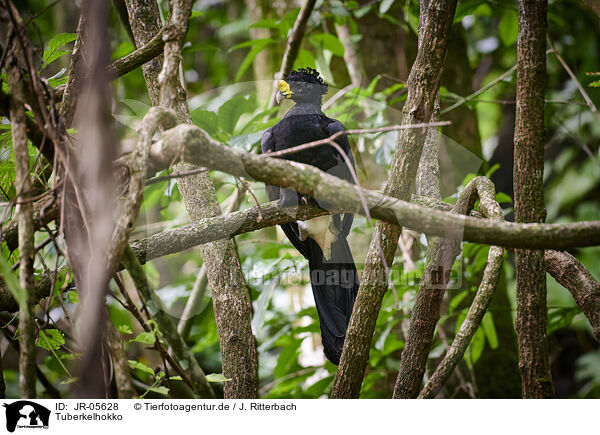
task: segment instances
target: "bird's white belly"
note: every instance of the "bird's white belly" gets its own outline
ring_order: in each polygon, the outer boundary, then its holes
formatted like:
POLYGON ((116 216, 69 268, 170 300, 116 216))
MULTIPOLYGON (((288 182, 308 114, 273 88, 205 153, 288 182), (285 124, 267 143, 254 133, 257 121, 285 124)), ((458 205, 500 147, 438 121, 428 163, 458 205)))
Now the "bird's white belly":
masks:
POLYGON ((315 240, 321 249, 326 260, 331 260, 331 245, 334 243, 338 236, 338 232, 333 224, 331 216, 327 215, 314 218, 309 220, 297 222, 300 234, 300 238, 303 242, 308 236, 315 240))

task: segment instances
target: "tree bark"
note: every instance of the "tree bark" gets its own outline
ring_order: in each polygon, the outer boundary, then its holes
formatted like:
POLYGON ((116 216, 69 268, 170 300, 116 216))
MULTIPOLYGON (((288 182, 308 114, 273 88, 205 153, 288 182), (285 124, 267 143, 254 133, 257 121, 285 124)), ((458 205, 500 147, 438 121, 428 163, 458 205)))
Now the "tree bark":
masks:
MULTIPOLYGON (((536 249, 566 249, 576 247, 600 245, 600 221, 586 221, 574 223, 555 224, 495 222, 423 207, 373 191, 364 189, 321 171, 312 166, 262 155, 256 155, 223 145, 213 140, 201 129, 192 125, 180 125, 165 133, 160 141, 153 146, 155 153, 161 153, 163 157, 172 161, 179 159, 200 166, 204 166, 240 177, 257 180, 282 187, 288 187, 310 196, 327 198, 333 208, 366 215, 361 198, 363 196, 370 216, 396 226, 401 225, 426 234, 442 236, 463 231, 463 240, 506 247, 536 249)), ((384 278, 382 284, 387 284, 384 278)))
MULTIPOLYGON (((519 0, 519 29, 517 49, 518 60, 517 77, 516 119, 514 138, 514 159, 513 176, 516 222, 543 222, 545 218, 543 184, 543 154, 545 142, 544 109, 544 98, 546 79, 546 58, 547 0, 519 0)), ((518 337, 520 359, 519 364, 522 380, 523 398, 542 398, 554 396, 550 366, 548 344, 546 334, 546 283, 543 251, 525 250, 516 250, 517 311, 516 326, 518 337)))
POLYGON ((33 313, 33 308, 35 301, 34 263, 35 255, 33 223, 33 207, 29 200, 31 188, 26 129, 26 116, 24 106, 21 69, 19 65, 22 54, 17 43, 13 42, 8 60, 7 79, 12 96, 10 103, 10 114, 13 150, 15 163, 15 186, 17 201, 15 217, 18 223, 18 241, 20 265, 19 274, 19 283, 26 293, 26 298, 24 306, 20 306, 19 323, 20 346, 19 359, 19 381, 21 398, 36 398, 36 360, 35 337, 35 319, 33 313))
POLYGON ((584 266, 584 265, 573 256, 566 252, 547 250, 545 253, 545 264, 546 270, 557 282, 570 291, 581 311, 585 314, 593 328, 594 335, 597 341, 600 342, 600 284, 584 266))
MULTIPOLYGON (((435 328, 440 316, 440 308, 453 264, 460 251, 460 233, 453 234, 449 233, 447 237, 430 239, 427 261, 419 285, 417 296, 411 316, 409 330, 404 349, 402 353, 400 368, 393 394, 393 398, 415 398, 419 393, 435 328)), ((474 179, 461 193, 452 212, 467 215, 472 209, 475 202, 477 192, 476 187, 478 180, 474 179)))
MULTIPOLYGON (((392 264, 401 230, 399 226, 378 222, 368 251, 365 268, 348 329, 339 367, 334 380, 331 397, 336 398, 353 398, 358 397, 368 359, 370 346, 382 300, 388 285, 384 262, 388 265, 392 264), (381 249, 385 258, 381 258, 381 249)), ((440 0, 430 4, 424 21, 422 42, 407 82, 408 94, 403 110, 402 124, 428 122, 431 116, 446 53, 448 39, 456 6, 456 0, 440 0)), ((386 187, 384 191, 385 195, 404 200, 409 200, 415 184, 415 178, 427 129, 408 129, 400 132, 386 187)))
MULTIPOLYGON (((417 398, 434 398, 458 363, 463 357, 465 351, 482 320, 494 295, 503 262, 504 250, 496 246, 491 246, 488 255, 488 259, 480 285, 467 315, 446 355, 417 398)), ((480 201, 480 210, 483 210, 486 217, 496 221, 501 221, 505 218, 499 205, 495 200, 495 191, 491 182, 483 177, 476 177, 471 183, 476 189, 477 196, 480 201)), ((426 358, 429 351, 429 346, 427 350, 426 358)), ((423 377, 423 371, 419 376, 423 377)), ((466 190, 472 186, 467 186, 466 190)))
MULTIPOLYGON (((255 340, 250 324, 252 315, 249 294, 243 277, 235 248, 231 240, 221 240, 202 247, 201 251, 212 292, 222 357, 224 375, 233 380, 224 384, 224 393, 226 398, 257 398, 257 360, 255 340)), ((164 66, 159 79, 158 70, 147 67, 145 75, 151 99, 154 105, 162 105, 176 110, 180 122, 192 122, 187 106, 185 90, 179 80, 179 66, 181 58, 181 46, 187 29, 192 1, 178 1, 173 4, 171 20, 165 26, 163 37, 165 44, 164 66)), ((213 184, 206 172, 197 175, 179 178, 178 184, 189 215, 193 221, 221 214, 213 184)), ((160 20, 156 1, 151 1, 146 4, 126 0, 129 9, 130 21, 137 45, 145 45, 160 29, 160 20)), ((175 168, 176 172, 186 172, 192 168, 188 163, 178 163, 175 168)))

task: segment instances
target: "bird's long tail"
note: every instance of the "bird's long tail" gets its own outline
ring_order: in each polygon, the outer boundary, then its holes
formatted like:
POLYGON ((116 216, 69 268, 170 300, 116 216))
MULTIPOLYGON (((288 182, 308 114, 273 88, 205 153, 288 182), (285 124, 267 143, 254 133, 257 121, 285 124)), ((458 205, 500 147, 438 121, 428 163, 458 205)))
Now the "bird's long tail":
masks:
POLYGON ((308 239, 310 252, 308 257, 312 288, 320 322, 322 340, 325 356, 334 364, 338 365, 341 355, 347 329, 359 286, 359 279, 350 248, 344 237, 340 237, 332 245, 332 255, 330 260, 326 260, 318 244, 312 239, 308 239))

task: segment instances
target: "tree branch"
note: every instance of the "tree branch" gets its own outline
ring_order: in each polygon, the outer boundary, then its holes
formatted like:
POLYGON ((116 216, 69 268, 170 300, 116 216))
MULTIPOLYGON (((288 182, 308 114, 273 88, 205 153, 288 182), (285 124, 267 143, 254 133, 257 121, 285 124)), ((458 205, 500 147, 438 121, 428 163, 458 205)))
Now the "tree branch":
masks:
POLYGON ((426 208, 358 187, 308 165, 252 154, 225 146, 213 140, 202 130, 192 125, 180 125, 164 133, 161 141, 153 145, 154 153, 162 153, 164 157, 173 161, 180 159, 195 165, 204 166, 234 175, 257 180, 284 187, 289 187, 301 193, 326 198, 337 209, 351 210, 364 215, 356 189, 361 189, 372 216, 383 221, 405 226, 427 234, 443 236, 449 231, 454 232, 464 231, 462 240, 508 247, 543 249, 565 249, 575 247, 600 245, 600 220, 558 224, 518 224, 507 222, 498 223, 426 208))
POLYGON ((189 375, 194 392, 202 398, 214 398, 214 394, 210 385, 207 381, 205 375, 194 356, 177 331, 176 325, 166 311, 162 309, 155 303, 156 297, 153 297, 151 288, 149 286, 145 273, 133 251, 127 246, 123 258, 123 262, 145 302, 151 315, 155 320, 161 333, 164 335, 166 341, 171 347, 173 355, 176 360, 186 371, 189 375))
POLYGON ((105 324, 106 341, 110 351, 111 357, 113 363, 115 383, 117 391, 117 397, 120 399, 131 399, 136 397, 137 393, 132 383, 130 373, 130 368, 128 362, 127 356, 123 348, 123 341, 121 335, 106 315, 105 324))
MULTIPOLYGON (((36 398, 36 392, 35 384, 36 378, 35 318, 33 314, 34 296, 34 263, 35 253, 33 223, 33 208, 31 203, 27 200, 31 190, 28 149, 27 142, 24 101, 23 79, 19 65, 22 54, 18 44, 14 41, 10 49, 7 72, 7 80, 13 97, 10 103, 10 113, 13 149, 15 165, 15 187, 18 200, 15 219, 18 223, 18 242, 20 262, 19 279, 20 286, 26 293, 24 303, 20 307, 19 324, 20 338, 19 367, 19 381, 21 397, 26 398, 36 398)), ((20 20, 13 5, 7 1, 7 7, 12 10, 13 20, 20 20)), ((9 32, 15 31, 15 25, 10 25, 9 32)), ((16 28, 21 24, 16 22, 16 28)))
MULTIPOLYGON (((450 348, 421 392, 417 398, 431 398, 435 397, 458 363, 463 357, 464 353, 479 325, 490 303, 495 291, 503 261, 504 249, 492 245, 488 255, 488 261, 484 270, 484 274, 476 295, 472 303, 468 313, 459 330, 450 348)), ((502 211, 495 199, 495 189, 490 180, 484 177, 477 177, 472 181, 475 192, 480 201, 480 208, 484 213, 486 217, 495 221, 500 221, 504 220, 502 211)), ((419 380, 419 386, 423 375, 422 370, 419 380)), ((425 354, 426 360, 429 350, 429 346, 425 354)))
MULTIPOLYGON (((147 44, 137 49, 131 53, 123 57, 112 62, 107 68, 107 70, 112 80, 116 79, 133 71, 139 67, 145 65, 162 54, 164 46, 164 42, 162 36, 162 28, 147 44)), ((65 92, 69 84, 59 86, 54 89, 55 97, 58 100, 64 99, 65 92)), ((73 56, 76 55, 74 50, 73 56)))
MULTIPOLYGON (((449 233, 448 237, 431 239, 427 251, 427 262, 420 282, 416 300, 412 311, 409 330, 401 357, 401 363, 392 398, 415 398, 419 393, 435 328, 440 316, 440 307, 449 279, 451 270, 456 258, 460 252, 460 240, 449 233)), ((456 204, 452 209, 452 213, 468 214, 472 209, 476 198, 478 178, 470 182, 460 194, 456 204)))
MULTIPOLYGON (((246 286, 234 245, 231 240, 223 240, 201 247, 201 254, 205 264, 208 278, 213 294, 213 301, 221 351, 224 376, 233 379, 224 385, 225 398, 253 398, 257 396, 257 387, 258 381, 256 347, 250 324, 252 313, 248 290, 246 286)), ((187 106, 185 90, 179 80, 179 68, 181 57, 181 49, 186 32, 192 4, 192 0, 179 0, 172 3, 171 19, 165 26, 163 36, 165 41, 163 69, 158 77, 153 70, 146 74, 147 83, 153 104, 159 104, 176 110, 180 121, 190 122, 191 118, 187 106), (160 90, 155 84, 160 83, 160 90)), ((207 172, 178 179, 179 188, 192 221, 221 214, 214 187, 207 172)), ((136 12, 146 27, 146 32, 157 30, 158 6, 154 0, 143 5, 127 0, 131 22, 136 12)), ((175 168, 176 172, 189 174, 194 168, 184 163, 178 163, 175 168)), ((133 35, 143 34, 132 24, 133 35)))
MULTIPOLYGON (((388 286, 387 266, 392 264, 401 231, 399 226, 378 222, 367 254, 366 265, 346 336, 340 364, 333 384, 331 396, 335 398, 353 398, 358 397, 368 359, 370 346, 382 300, 388 286), (383 249, 384 257, 379 253, 383 249)), ((403 108, 402 124, 427 123, 430 119, 446 53, 448 39, 456 6, 456 0, 442 0, 430 6, 424 20, 422 36, 416 59, 407 82, 408 96, 403 108)), ((427 129, 411 129, 400 131, 384 194, 402 200, 409 200, 415 184, 415 178, 427 129)))
MULTIPOLYGON (((53 195, 51 195, 33 203, 33 227, 32 231, 35 232, 49 223, 53 220, 59 217, 59 208, 58 203, 53 195)), ((10 251, 18 248, 18 220, 13 218, 7 225, 2 228, 2 241, 6 243, 10 251)))
POLYGON ((546 271, 559 283, 564 287, 571 292, 577 304, 588 319, 593 328, 595 339, 600 342, 600 284, 585 267, 585 266, 569 253, 551 250, 545 252, 545 263, 546 271))

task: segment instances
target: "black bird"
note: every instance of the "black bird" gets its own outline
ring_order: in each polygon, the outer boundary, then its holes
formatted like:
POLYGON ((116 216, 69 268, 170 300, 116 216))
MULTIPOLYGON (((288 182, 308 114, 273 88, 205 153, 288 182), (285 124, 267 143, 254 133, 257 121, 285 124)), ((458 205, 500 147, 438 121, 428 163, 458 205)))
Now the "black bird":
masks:
MULTIPOLYGON (((319 318, 325 356, 334 364, 339 364, 347 328, 359 285, 359 280, 350 248, 346 239, 353 221, 353 214, 337 214, 281 225, 282 229, 292 244, 309 262, 311 284, 319 318)), ((261 143, 263 153, 279 151, 309 142, 326 138, 345 129, 339 121, 327 117, 321 110, 322 95, 327 93, 328 87, 315 69, 302 68, 291 72, 278 82, 277 103, 289 98, 296 103, 277 124, 265 131, 261 143)), ((345 180, 352 182, 351 172, 339 152, 329 144, 287 155, 283 158, 311 165, 345 180)), ((299 194, 292 189, 266 185, 269 200, 278 200, 281 207, 295 206, 302 203, 315 203, 322 208, 328 209, 328 198, 313 198, 299 194)), ((354 167, 354 161, 346 135, 342 135, 335 139, 354 167)))

